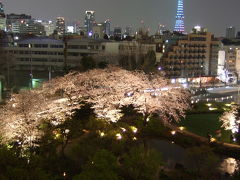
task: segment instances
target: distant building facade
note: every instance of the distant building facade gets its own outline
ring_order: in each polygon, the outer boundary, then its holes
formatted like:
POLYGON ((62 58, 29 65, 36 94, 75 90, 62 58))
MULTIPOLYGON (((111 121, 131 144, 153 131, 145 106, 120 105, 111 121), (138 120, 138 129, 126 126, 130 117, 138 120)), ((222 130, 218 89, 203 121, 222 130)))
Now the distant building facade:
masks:
POLYGON ((34 38, 26 39, 18 41, 16 45, 15 46, 11 46, 6 48, 7 52, 8 53, 14 56, 16 61, 16 70, 30 70, 31 66, 34 70, 42 71, 46 70, 51 66, 55 68, 57 70, 61 69, 63 65, 63 50, 64 46, 62 41, 49 38, 38 37, 34 38))
POLYGON ((132 26, 127 26, 125 29, 124 35, 125 34, 127 36, 132 36, 133 34, 133 30, 132 26))
MULTIPOLYGON (((31 66, 35 71, 47 71, 50 67, 56 71, 62 70, 65 62, 69 67, 76 67, 80 66, 81 58, 85 56, 92 56, 100 54, 103 55, 105 54, 110 56, 136 54, 147 54, 151 50, 156 51, 156 44, 141 44, 136 41, 118 41, 120 42, 101 40, 102 39, 76 38, 68 39, 67 43, 65 43, 61 40, 56 40, 51 38, 41 37, 26 39, 18 41, 14 46, 10 46, 6 48, 7 53, 8 53, 15 57, 16 61, 16 70, 30 70, 31 66)), ((108 62, 114 64, 119 64, 115 58, 114 61, 108 62)))
POLYGON ((49 20, 50 21, 45 21, 39 20, 41 21, 37 21, 37 22, 42 24, 44 27, 44 29, 46 36, 52 35, 55 29, 55 25, 53 21, 49 20))
POLYGON ((122 28, 120 27, 114 27, 113 33, 114 37, 121 38, 122 36, 122 28))

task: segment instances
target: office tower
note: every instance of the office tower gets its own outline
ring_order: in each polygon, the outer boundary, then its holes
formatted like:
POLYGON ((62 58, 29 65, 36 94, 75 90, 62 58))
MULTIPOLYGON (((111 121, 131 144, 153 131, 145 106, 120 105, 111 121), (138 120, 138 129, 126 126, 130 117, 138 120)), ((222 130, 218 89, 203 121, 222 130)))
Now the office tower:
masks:
POLYGON ((0 30, 6 31, 6 17, 4 11, 3 5, 0 1, 0 30))
POLYGON ((56 31, 57 31, 59 35, 61 35, 65 34, 65 21, 64 17, 57 17, 56 24, 56 31))
POLYGON ((95 39, 100 39, 98 38, 103 39, 104 35, 104 23, 100 23, 93 26, 92 34, 92 37, 95 39))
POLYGON ((115 38, 121 39, 122 37, 122 28, 120 27, 114 27, 113 32, 114 39, 115 38))
POLYGON ((41 35, 45 35, 45 32, 44 27, 40 22, 32 20, 31 18, 30 20, 26 20, 16 21, 12 23, 11 24, 10 28, 11 26, 10 32, 20 34, 30 34, 41 35))
POLYGON ((23 14, 9 14, 8 13, 6 22, 7 26, 6 24, 7 28, 6 26, 8 32, 12 32, 15 30, 12 30, 20 27, 18 26, 22 23, 30 21, 33 18, 29 15, 23 14))
POLYGON ((109 19, 107 19, 104 23, 104 33, 108 35, 109 36, 110 36, 111 30, 110 28, 111 24, 109 19))
POLYGON ((174 31, 182 33, 185 31, 184 22, 184 7, 183 0, 178 0, 177 13, 176 17, 176 21, 174 31))
POLYGON ((35 23, 37 23, 41 24, 44 28, 44 32, 46 36, 48 36, 52 34, 53 34, 54 30, 55 30, 55 26, 53 22, 53 21, 50 20, 48 21, 37 19, 39 20, 35 20, 35 23))
POLYGON ((53 21, 49 20, 50 21, 44 21, 40 23, 44 26, 45 33, 46 31, 46 36, 48 36, 52 34, 53 34, 53 33, 55 29, 55 23, 54 25, 53 21))
POLYGON ((86 11, 85 14, 85 21, 84 25, 86 28, 88 35, 91 36, 92 34, 93 27, 96 23, 95 22, 95 11, 86 11))
POLYGON ((132 26, 127 26, 125 30, 125 33, 124 34, 128 36, 132 36, 133 35, 133 31, 132 26))
POLYGON ((121 38, 122 34, 122 28, 120 27, 115 27, 113 33, 114 33, 114 37, 118 37, 121 38))
POLYGON ((231 26, 227 28, 226 31, 226 38, 230 39, 234 39, 236 36, 236 31, 235 27, 231 26))
POLYGON ((80 34, 81 30, 82 26, 81 28, 81 22, 79 21, 75 21, 74 23, 75 33, 80 34))

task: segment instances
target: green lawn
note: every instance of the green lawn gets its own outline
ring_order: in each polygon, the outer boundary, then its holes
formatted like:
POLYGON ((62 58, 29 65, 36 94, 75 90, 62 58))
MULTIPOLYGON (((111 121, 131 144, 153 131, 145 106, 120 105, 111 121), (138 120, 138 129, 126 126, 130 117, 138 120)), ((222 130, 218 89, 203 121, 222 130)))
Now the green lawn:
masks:
POLYGON ((222 136, 220 139, 221 141, 226 142, 230 142, 230 131, 226 131, 223 129, 221 127, 221 124, 219 120, 219 116, 222 114, 216 113, 204 113, 200 114, 196 114, 188 115, 180 124, 180 126, 182 126, 186 127, 186 131, 187 130, 201 136, 207 137, 207 133, 209 132, 214 138, 216 134, 215 132, 216 130, 221 129, 222 135, 222 136))

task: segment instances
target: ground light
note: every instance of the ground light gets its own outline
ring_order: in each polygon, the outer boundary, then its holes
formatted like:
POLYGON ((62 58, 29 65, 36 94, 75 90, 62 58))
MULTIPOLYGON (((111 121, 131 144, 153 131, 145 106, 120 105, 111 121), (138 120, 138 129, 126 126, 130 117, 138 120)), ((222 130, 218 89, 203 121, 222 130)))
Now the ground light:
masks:
POLYGON ((105 136, 105 133, 104 132, 100 132, 100 136, 103 137, 105 136))
POLYGON ((182 126, 178 128, 182 131, 186 128, 184 127, 182 127, 182 126))
POLYGON ((126 129, 125 128, 121 128, 122 131, 125 132, 126 132, 126 129))
POLYGON ((122 138, 122 135, 119 133, 116 134, 116 139, 119 140, 123 139, 122 138))
POLYGON ((211 107, 213 105, 209 103, 205 105, 209 106, 207 107, 211 107))
POLYGON ((132 129, 133 133, 137 133, 138 129, 136 127, 132 126, 130 128, 132 129))
POLYGON ((209 110, 212 111, 218 110, 218 108, 211 108, 210 106, 209 110))
POLYGON ((211 138, 210 141, 211 142, 216 142, 216 139, 215 138, 211 138))

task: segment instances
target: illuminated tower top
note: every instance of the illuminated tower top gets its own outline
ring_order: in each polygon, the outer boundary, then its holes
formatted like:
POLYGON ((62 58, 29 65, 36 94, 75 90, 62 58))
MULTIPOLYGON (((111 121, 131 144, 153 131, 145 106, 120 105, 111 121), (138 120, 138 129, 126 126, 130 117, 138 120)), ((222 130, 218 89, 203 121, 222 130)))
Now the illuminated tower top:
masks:
POLYGON ((176 17, 176 21, 174 29, 174 31, 182 33, 185 31, 184 22, 184 7, 183 0, 178 0, 177 13, 176 17))

